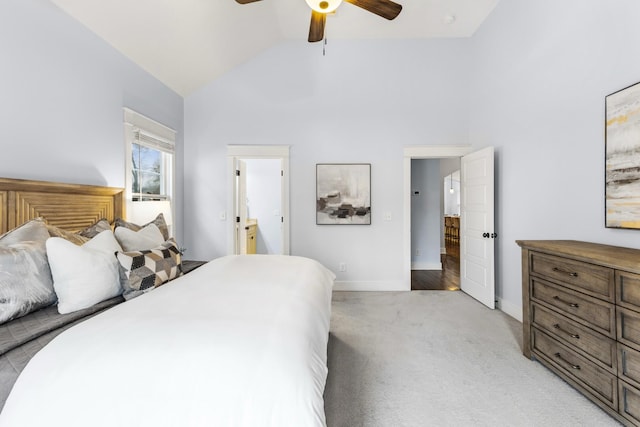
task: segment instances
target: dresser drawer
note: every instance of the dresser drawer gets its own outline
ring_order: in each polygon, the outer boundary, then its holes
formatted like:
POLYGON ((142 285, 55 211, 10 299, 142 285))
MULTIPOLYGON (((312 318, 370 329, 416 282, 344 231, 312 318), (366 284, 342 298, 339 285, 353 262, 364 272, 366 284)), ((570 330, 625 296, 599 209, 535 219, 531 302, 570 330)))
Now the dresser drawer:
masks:
POLYGON ((606 300, 612 302, 614 301, 614 270, 604 267, 560 257, 533 252, 530 261, 530 272, 552 280, 559 281, 569 287, 606 300))
POLYGON ((619 401, 619 413, 623 415, 626 418, 633 422, 634 425, 640 425, 640 391, 631 385, 621 380, 618 383, 620 400, 619 401))
POLYGON ((613 408, 617 408, 617 377, 603 369, 571 349, 557 341, 535 327, 532 330, 532 348, 535 353, 557 370, 576 382, 583 389, 596 397, 608 406, 613 408))
POLYGON ((616 345, 615 341, 553 311, 533 303, 531 309, 531 318, 534 325, 543 330, 561 342, 575 347, 586 356, 594 359, 604 368, 615 374, 617 373, 617 366, 616 345))
POLYGON ((535 300, 557 309, 567 316, 606 335, 611 338, 615 338, 615 305, 565 288, 561 288, 551 283, 532 277, 531 280, 531 297, 535 300))
POLYGON ((639 351, 640 351, 640 313, 621 307, 617 307, 617 337, 619 341, 639 351))
POLYGON ((618 356, 618 364, 619 368, 618 375, 621 378, 637 387, 640 387, 640 352, 624 345, 620 343, 617 344, 618 350, 617 352, 618 356))
POLYGON ((636 311, 640 311, 640 275, 622 271, 616 271, 615 275, 616 289, 616 303, 622 306, 636 311))

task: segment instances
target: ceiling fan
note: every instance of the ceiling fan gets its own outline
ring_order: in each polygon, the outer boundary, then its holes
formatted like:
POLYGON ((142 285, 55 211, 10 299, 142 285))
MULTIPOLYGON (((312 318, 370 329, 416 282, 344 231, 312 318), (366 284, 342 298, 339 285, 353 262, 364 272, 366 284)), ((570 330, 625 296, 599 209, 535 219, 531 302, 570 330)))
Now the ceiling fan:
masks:
MULTIPOLYGON (((327 14, 335 11, 342 2, 342 0, 305 0, 312 10, 308 42, 314 42, 321 41, 324 37, 324 30, 327 14)), ((396 18, 402 9, 401 5, 390 0, 344 0, 345 1, 389 20, 396 18)), ((235 0, 241 4, 246 4, 256 2, 262 0, 235 0)))

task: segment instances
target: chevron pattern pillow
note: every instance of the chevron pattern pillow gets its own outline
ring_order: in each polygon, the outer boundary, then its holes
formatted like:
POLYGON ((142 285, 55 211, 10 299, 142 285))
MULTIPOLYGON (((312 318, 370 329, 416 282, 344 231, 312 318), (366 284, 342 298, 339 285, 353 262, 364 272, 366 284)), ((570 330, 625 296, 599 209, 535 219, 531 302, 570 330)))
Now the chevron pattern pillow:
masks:
POLYGON ((169 239, 161 245, 155 248, 148 250, 124 252, 117 252, 116 256, 124 273, 128 280, 125 282, 123 296, 127 299, 133 298, 151 290, 181 275, 182 274, 181 261, 181 255, 176 243, 173 239, 169 239))

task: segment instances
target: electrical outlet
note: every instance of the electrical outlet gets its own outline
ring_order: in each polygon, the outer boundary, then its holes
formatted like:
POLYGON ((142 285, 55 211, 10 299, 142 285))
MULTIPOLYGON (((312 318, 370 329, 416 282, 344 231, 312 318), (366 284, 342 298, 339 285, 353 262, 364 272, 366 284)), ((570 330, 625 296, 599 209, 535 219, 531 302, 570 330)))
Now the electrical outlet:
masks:
POLYGON ((386 221, 390 221, 392 220, 392 216, 391 212, 385 212, 383 215, 383 219, 386 221))
POLYGON ((346 263, 342 262, 339 265, 339 271, 342 272, 346 272, 347 270, 347 268, 346 263))

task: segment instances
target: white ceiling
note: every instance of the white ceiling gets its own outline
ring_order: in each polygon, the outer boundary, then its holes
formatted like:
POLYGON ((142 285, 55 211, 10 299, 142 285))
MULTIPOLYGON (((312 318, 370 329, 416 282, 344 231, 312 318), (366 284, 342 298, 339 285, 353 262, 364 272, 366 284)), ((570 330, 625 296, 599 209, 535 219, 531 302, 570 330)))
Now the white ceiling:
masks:
MULTIPOLYGON (((266 0, 242 6, 232 0, 50 0, 55 4, 89 28, 126 56, 178 93, 186 96, 238 65, 248 60, 260 52, 284 40, 306 41, 311 11, 304 0, 266 0)), ((395 20, 389 21, 345 2, 338 9, 335 15, 327 18, 325 37, 340 39, 460 37, 470 37, 493 9, 499 0, 395 0, 403 5, 403 10, 395 20), (447 22, 451 16, 456 17, 452 23, 447 22)))

